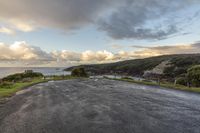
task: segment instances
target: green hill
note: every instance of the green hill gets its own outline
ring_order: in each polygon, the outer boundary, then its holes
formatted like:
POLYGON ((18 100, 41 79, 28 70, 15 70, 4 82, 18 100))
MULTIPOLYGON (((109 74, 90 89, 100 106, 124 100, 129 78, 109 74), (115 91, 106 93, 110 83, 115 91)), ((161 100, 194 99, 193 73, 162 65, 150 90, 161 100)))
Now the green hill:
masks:
POLYGON ((168 62, 168 67, 164 68, 163 73, 164 76, 170 78, 178 77, 186 73, 188 68, 192 67, 191 66, 200 64, 200 54, 180 54, 178 55, 166 55, 154 57, 146 58, 142 59, 138 59, 122 61, 114 63, 102 64, 84 65, 76 66, 65 69, 66 71, 70 71, 75 68, 79 67, 83 67, 86 71, 88 73, 91 75, 113 74, 125 75, 134 76, 143 76, 145 72, 146 71, 150 71, 157 67, 158 66, 163 62, 168 62))

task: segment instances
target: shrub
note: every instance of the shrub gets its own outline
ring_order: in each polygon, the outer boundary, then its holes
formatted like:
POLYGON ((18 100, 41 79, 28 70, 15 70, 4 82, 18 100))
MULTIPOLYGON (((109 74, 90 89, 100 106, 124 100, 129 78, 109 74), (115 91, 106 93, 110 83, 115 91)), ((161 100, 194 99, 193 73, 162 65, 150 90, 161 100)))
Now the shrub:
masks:
POLYGON ((33 72, 31 73, 19 73, 11 75, 8 76, 2 79, 4 81, 10 82, 15 81, 21 81, 26 78, 32 78, 39 77, 43 77, 43 74, 41 73, 33 72))
POLYGON ((76 68, 72 70, 71 75, 71 76, 76 77, 88 77, 88 74, 86 73, 84 68, 76 68))
POLYGON ((0 84, 0 88, 11 88, 9 87, 13 84, 9 82, 3 82, 1 83, 0 84))
POLYGON ((188 79, 192 86, 200 87, 200 65, 196 65, 188 69, 187 73, 188 79))
POLYGON ((186 77, 180 77, 176 79, 176 83, 181 85, 185 85, 186 86, 188 81, 186 77))

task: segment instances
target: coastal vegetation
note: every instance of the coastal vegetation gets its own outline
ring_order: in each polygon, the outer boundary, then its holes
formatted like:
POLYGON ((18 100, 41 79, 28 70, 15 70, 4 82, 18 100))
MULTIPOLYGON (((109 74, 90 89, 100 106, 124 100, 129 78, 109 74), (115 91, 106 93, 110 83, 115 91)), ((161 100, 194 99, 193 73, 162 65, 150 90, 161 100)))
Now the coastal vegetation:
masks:
POLYGON ((28 87, 39 83, 46 82, 53 80, 66 80, 75 78, 77 78, 69 75, 53 76, 45 76, 41 73, 37 73, 30 70, 28 70, 23 73, 19 73, 11 75, 8 76, 2 79, 1 78, 0 85, 0 99, 2 98, 9 97, 16 93, 18 91, 28 87))
POLYGON ((187 74, 188 82, 194 86, 199 87, 200 87, 200 65, 196 65, 188 69, 187 74))
POLYGON ((24 88, 28 87, 32 85, 48 81, 46 80, 45 80, 42 78, 33 78, 31 81, 27 82, 17 82, 13 83, 9 82, 5 82, 1 83, 0 88, 0 98, 9 97, 11 96, 16 92, 23 89, 24 88))
POLYGON ((154 86, 160 86, 166 88, 185 91, 191 92, 200 93, 200 87, 190 87, 178 84, 174 84, 169 82, 161 82, 159 85, 157 82, 153 82, 149 80, 135 80, 130 78, 126 78, 128 77, 118 79, 114 78, 110 78, 106 77, 108 79, 122 81, 133 83, 145 85, 154 86))
POLYGON ((88 75, 85 71, 85 69, 80 67, 81 68, 76 68, 72 70, 71 75, 73 77, 88 77, 88 75))
POLYGON ((42 73, 34 72, 31 70, 27 70, 23 73, 21 73, 13 74, 3 78, 2 81, 7 82, 15 82, 20 81, 31 80, 33 78, 39 78, 43 77, 43 74, 42 73))
POLYGON ((137 77, 158 82, 162 84, 164 82, 168 84, 175 85, 173 84, 179 85, 183 88, 186 87, 192 90, 193 88, 191 87, 200 87, 200 54, 181 54, 177 55, 166 55, 147 58, 122 61, 113 63, 103 64, 86 65, 76 66, 65 69, 65 70, 69 71, 74 69, 77 68, 84 68, 86 72, 90 75, 117 75, 125 77, 126 76, 137 77))
POLYGON ((66 69, 67 71, 71 71, 71 75, 65 76, 66 75, 56 76, 45 76, 41 73, 34 72, 31 70, 27 70, 23 73, 19 73, 8 76, 0 80, 0 98, 5 97, 12 96, 16 92, 22 89, 35 84, 52 80, 64 80, 76 78, 83 78, 95 75, 104 75, 108 74, 113 75, 118 75, 122 77, 114 80, 119 80, 131 82, 141 84, 152 85, 156 86, 159 85, 164 87, 195 92, 200 92, 200 76, 200 54, 187 54, 185 55, 167 55, 148 58, 142 59, 130 60, 113 63, 106 64, 84 65, 72 67, 66 69), (138 77, 142 80, 135 80, 129 77, 138 77))

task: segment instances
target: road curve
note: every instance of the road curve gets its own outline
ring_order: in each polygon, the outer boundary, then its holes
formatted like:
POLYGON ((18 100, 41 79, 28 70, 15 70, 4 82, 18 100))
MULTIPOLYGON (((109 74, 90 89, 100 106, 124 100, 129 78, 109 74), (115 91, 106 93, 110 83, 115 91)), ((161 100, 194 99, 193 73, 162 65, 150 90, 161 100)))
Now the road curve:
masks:
POLYGON ((103 79, 96 81, 92 79, 86 80, 80 80, 76 79, 75 80, 48 82, 39 84, 19 92, 7 102, 4 104, 0 105, 0 133, 200 133, 200 95, 179 91, 129 83, 119 81, 115 81, 103 79))

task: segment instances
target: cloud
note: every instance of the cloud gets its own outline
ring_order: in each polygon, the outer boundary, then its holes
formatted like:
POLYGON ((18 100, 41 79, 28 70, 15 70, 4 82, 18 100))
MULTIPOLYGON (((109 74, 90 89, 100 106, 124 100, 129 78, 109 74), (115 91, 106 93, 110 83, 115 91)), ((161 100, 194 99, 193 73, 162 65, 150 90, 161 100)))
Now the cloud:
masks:
POLYGON ((36 27, 36 24, 31 24, 31 22, 22 21, 20 20, 15 20, 13 19, 8 21, 9 25, 11 25, 13 28, 14 29, 19 31, 26 32, 34 31, 36 27))
POLYGON ((15 19, 11 19, 7 20, 8 19, 3 19, 1 20, 1 15, 0 18, 1 22, 0 23, 0 33, 2 33, 10 35, 14 35, 18 32, 16 31, 26 32, 30 32, 35 30, 35 29, 40 26, 35 25, 37 24, 29 23, 28 21, 24 21, 15 19))
POLYGON ((11 60, 16 61, 20 60, 29 61, 37 60, 38 61, 50 60, 51 58, 48 53, 45 52, 38 47, 30 46, 25 42, 23 41, 19 42, 16 42, 10 45, 7 45, 3 43, 0 43, 0 61, 5 60, 9 61, 11 60))
POLYGON ((15 30, 14 32, 12 29, 4 27, 0 27, 0 33, 12 35, 15 34, 15 30))
POLYGON ((200 43, 193 43, 195 44, 183 45, 179 45, 167 46, 163 46, 151 47, 147 48, 137 51, 136 51, 131 55, 129 56, 132 56, 136 58, 141 58, 155 56, 163 55, 178 54, 185 54, 200 53, 200 43))
POLYGON ((148 46, 135 45, 130 46, 133 48, 137 48, 141 49, 146 48, 152 48, 148 46))
POLYGON ((69 51, 65 50, 59 51, 46 52, 38 47, 32 46, 28 44, 24 41, 19 41, 21 42, 15 42, 11 44, 0 43, 0 64, 5 63, 9 65, 13 63, 14 64, 18 64, 19 66, 20 62, 22 66, 38 66, 36 65, 42 66, 46 65, 51 66, 60 66, 60 65, 64 66, 68 66, 71 64, 92 63, 100 63, 112 61, 114 58, 114 54, 105 50, 101 51, 96 51, 96 52, 88 50, 83 52, 77 52, 69 51))
POLYGON ((163 46, 149 47, 133 45, 133 46, 141 50, 131 51, 119 51, 118 53, 114 54, 114 58, 112 58, 116 61, 132 59, 143 58, 155 56, 165 55, 178 54, 193 54, 200 53, 200 44, 199 42, 195 42, 197 43, 189 44, 176 45, 168 46, 163 46))
POLYGON ((110 7, 115 5, 114 0, 59 0, 24 0, 15 0, 11 2, 10 1, 0 0, 0 20, 5 21, 16 27, 21 30, 30 31, 34 28, 31 27, 48 27, 60 29, 68 31, 68 30, 75 29, 82 27, 89 24, 93 23, 94 20, 105 12, 105 10, 109 10, 109 6, 110 7))
POLYGON ((102 62, 106 61, 110 61, 114 59, 114 54, 105 50, 103 51, 99 51, 95 52, 91 51, 87 51, 83 52, 81 57, 82 61, 98 61, 102 62))
POLYGON ((50 53, 53 57, 53 58, 57 59, 58 62, 65 61, 74 61, 72 62, 76 61, 75 62, 81 61, 81 54, 77 52, 67 51, 68 50, 63 50, 61 51, 54 51, 50 53))
POLYGON ((122 49, 123 47, 123 46, 118 44, 115 44, 111 45, 111 48, 114 49, 122 49))
MULTIPOLYGON (((100 30, 105 32, 111 37, 115 39, 124 39, 128 38, 135 39, 164 39, 179 32, 183 29, 178 25, 187 21, 181 21, 184 16, 187 20, 191 20, 182 12, 190 8, 194 5, 199 5, 200 2, 197 0, 55 0, 15 0, 11 2, 8 0, 0 0, 0 22, 10 26, 14 30, 26 32, 32 31, 38 28, 52 28, 59 29, 63 31, 69 31, 81 28, 92 24, 96 26, 100 30)), ((198 13, 192 12, 194 15, 194 17, 199 17, 198 13)))
MULTIPOLYGON (((182 27, 180 27, 182 23, 186 23, 182 20, 183 18, 189 20, 190 18, 185 16, 184 11, 190 8, 195 5, 199 5, 199 2, 196 0, 126 0, 126 4, 118 9, 111 13, 111 15, 105 18, 102 18, 99 23, 99 29, 106 32, 109 36, 115 39, 151 39, 159 39, 157 40, 165 39, 172 36, 180 31, 182 27)), ((193 14, 197 13, 194 10, 193 14)))
POLYGON ((4 43, 0 43, 0 64, 5 64, 2 66, 9 66, 13 64, 12 66, 66 66, 77 65, 81 64, 102 63, 106 63, 119 61, 131 59, 142 58, 161 55, 178 54, 183 54, 200 53, 200 44, 199 42, 192 44, 184 45, 162 46, 142 48, 140 50, 132 51, 120 51, 116 53, 113 53, 105 50, 97 51, 93 51, 89 50, 82 52, 77 52, 69 51, 65 50, 59 51, 46 52, 38 47, 32 46, 23 41, 19 42, 16 42, 12 44, 9 45, 4 43))

